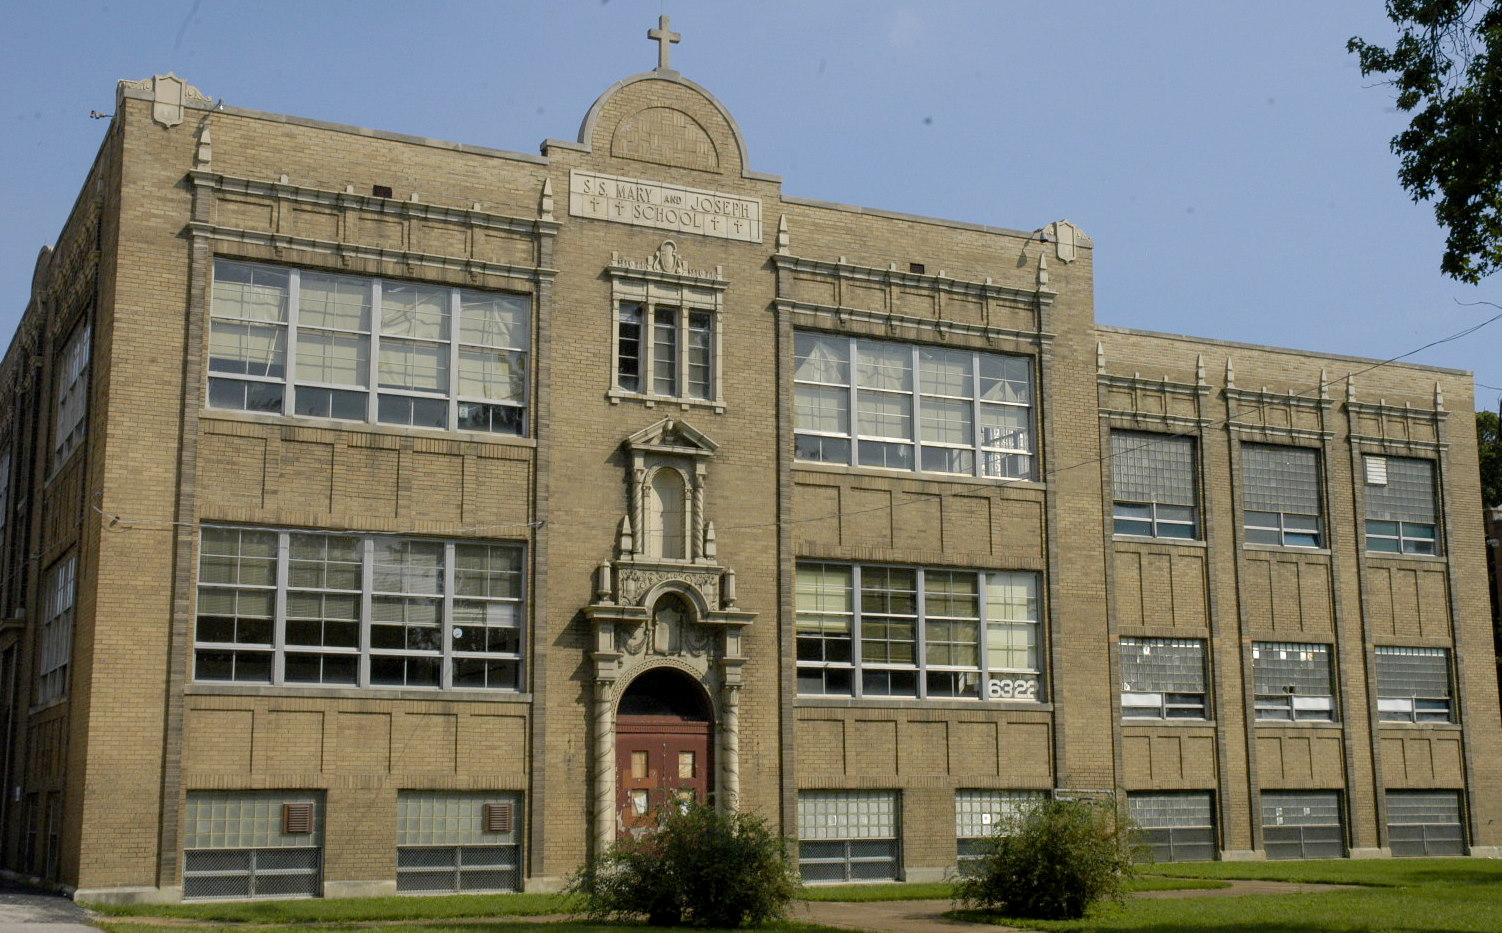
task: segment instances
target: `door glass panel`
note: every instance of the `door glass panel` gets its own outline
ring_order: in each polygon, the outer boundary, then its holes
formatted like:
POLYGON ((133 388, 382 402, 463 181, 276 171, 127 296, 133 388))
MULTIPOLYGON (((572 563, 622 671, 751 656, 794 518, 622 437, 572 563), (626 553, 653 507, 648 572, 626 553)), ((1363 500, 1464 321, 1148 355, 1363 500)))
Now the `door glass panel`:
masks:
POLYGON ((696 775, 696 758, 695 751, 680 751, 678 755, 678 777, 681 779, 693 779, 696 775))
POLYGON ((631 752, 631 770, 632 778, 638 780, 645 780, 648 776, 648 752, 643 750, 636 750, 631 752))
POLYGON ((644 789, 635 789, 630 792, 630 799, 633 810, 636 815, 645 815, 648 810, 648 792, 644 789))

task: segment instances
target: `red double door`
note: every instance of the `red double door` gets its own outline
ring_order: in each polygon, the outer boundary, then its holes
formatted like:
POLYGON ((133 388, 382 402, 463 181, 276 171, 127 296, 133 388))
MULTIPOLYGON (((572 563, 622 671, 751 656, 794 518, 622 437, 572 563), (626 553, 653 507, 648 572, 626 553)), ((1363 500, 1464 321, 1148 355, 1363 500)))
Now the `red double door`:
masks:
POLYGON ((650 826, 657 811, 670 802, 691 799, 706 801, 711 790, 713 767, 710 723, 669 715, 619 715, 616 728, 618 828, 622 833, 650 826))

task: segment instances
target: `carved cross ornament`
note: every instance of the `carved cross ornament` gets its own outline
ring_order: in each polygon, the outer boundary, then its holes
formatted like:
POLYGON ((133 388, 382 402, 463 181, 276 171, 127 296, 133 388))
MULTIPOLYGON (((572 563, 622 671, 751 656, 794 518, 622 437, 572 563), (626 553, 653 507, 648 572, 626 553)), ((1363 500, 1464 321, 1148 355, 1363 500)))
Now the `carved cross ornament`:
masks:
POLYGON ((680 43, 681 35, 671 31, 669 26, 670 18, 662 14, 659 18, 659 24, 657 28, 649 30, 647 34, 649 39, 659 43, 657 71, 670 71, 670 45, 680 43))

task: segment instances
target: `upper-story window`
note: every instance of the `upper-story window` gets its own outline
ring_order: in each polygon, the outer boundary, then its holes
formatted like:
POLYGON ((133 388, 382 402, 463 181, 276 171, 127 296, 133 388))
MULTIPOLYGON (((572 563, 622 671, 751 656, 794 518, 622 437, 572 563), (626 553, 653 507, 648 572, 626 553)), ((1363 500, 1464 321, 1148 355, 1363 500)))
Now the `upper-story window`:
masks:
POLYGON ((54 566, 48 574, 46 588, 45 619, 42 626, 36 702, 45 702, 62 696, 68 689, 75 610, 77 556, 70 556, 54 566))
POLYGON ((1039 640, 1038 575, 1030 572, 987 572, 799 561, 797 568, 797 630, 799 694, 816 695, 986 698, 1040 701, 1041 660, 1039 640))
POLYGON ((1195 539, 1199 537, 1197 521, 1194 441, 1190 438, 1140 432, 1112 431, 1111 442, 1115 533, 1166 538, 1195 539))
POLYGON ((1369 455, 1364 458, 1366 489, 1366 546, 1369 551, 1432 555, 1437 553, 1437 516, 1434 479, 1434 462, 1430 460, 1369 455))
POLYGON ((210 407, 355 421, 512 434, 525 433, 531 298, 524 295, 329 273, 220 259, 215 261, 209 351, 208 403, 210 407))
POLYGON ((1318 548, 1324 546, 1318 454, 1315 449, 1245 443, 1242 447, 1242 467, 1245 496, 1245 537, 1246 543, 1318 548))
POLYGON ((1448 649, 1398 646, 1378 646, 1375 651, 1379 719, 1383 721, 1414 722, 1449 722, 1453 720, 1450 654, 1448 649))
POLYGON ((1258 720, 1334 720, 1334 699, 1329 645, 1320 644, 1253 642, 1253 670, 1255 685, 1255 713, 1258 720))
POLYGON ((85 435, 88 404, 88 379, 91 344, 91 327, 86 323, 75 329, 57 358, 55 377, 54 450, 53 463, 58 466, 80 445, 85 435))
POLYGON ((1123 638, 1119 641, 1122 672, 1122 714, 1124 718, 1203 719, 1207 717, 1207 697, 1204 641, 1197 639, 1123 638))
POLYGON ((990 477, 1031 478, 1033 449, 1030 421, 1032 394, 1031 364, 1027 357, 878 341, 814 333, 797 333, 795 347, 796 457, 808 461, 990 477))
POLYGON ((622 391, 647 395, 708 401, 714 399, 714 317, 709 311, 674 305, 635 301, 621 301, 618 306, 617 337, 617 385, 622 391))

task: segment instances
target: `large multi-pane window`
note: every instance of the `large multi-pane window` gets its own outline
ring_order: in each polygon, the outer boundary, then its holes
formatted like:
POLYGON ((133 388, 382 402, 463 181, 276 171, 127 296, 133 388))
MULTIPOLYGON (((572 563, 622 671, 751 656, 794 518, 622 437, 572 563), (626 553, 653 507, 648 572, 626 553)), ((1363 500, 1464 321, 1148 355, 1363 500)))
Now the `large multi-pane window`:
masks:
POLYGON ((324 830, 324 803, 322 791, 190 791, 187 795, 184 816, 183 899, 226 899, 296 897, 316 897, 322 894, 321 861, 324 830))
POLYGON ((70 556, 52 568, 48 575, 46 587, 45 619, 42 626, 36 702, 45 702, 61 696, 67 691, 71 659, 76 591, 76 556, 70 556))
POLYGON ((1207 716, 1206 692, 1205 642, 1197 639, 1123 638, 1119 641, 1122 675, 1121 712, 1125 718, 1156 719, 1203 719, 1207 716))
POLYGON ((1315 449, 1259 444, 1244 444, 1241 449, 1245 508, 1245 539, 1247 543, 1316 548, 1324 546, 1318 456, 1315 449))
POLYGON ((522 546, 509 544, 214 526, 204 526, 202 534, 195 647, 195 680, 321 685, 517 689, 520 683, 521 647, 522 546))
POLYGON ((1339 795, 1336 791, 1264 791, 1261 795, 1261 816, 1266 857, 1270 859, 1296 859, 1339 858, 1345 854, 1344 836, 1339 795))
POLYGON ((714 398, 713 364, 714 352, 713 314, 709 311, 642 301, 620 301, 617 310, 617 386, 625 392, 709 401, 714 398))
POLYGON ((1190 438, 1140 432, 1113 431, 1111 435, 1113 492, 1114 533, 1165 538, 1195 539, 1199 537, 1196 502, 1194 441, 1190 438))
POLYGON ((900 794, 889 790, 855 790, 823 791, 805 790, 798 793, 799 868, 802 878, 806 883, 898 880, 900 873, 900 794))
POLYGON ((1368 455, 1364 459, 1366 486, 1366 546, 1369 551, 1431 555, 1437 553, 1437 514, 1434 481, 1434 464, 1432 460, 1368 455))
POLYGON ((800 460, 942 473, 1013 478, 1031 478, 1034 448, 1030 424, 1032 393, 1031 363, 1027 357, 896 343, 804 332, 795 337, 796 456, 800 460))
POLYGON ((399 791, 397 819, 397 891, 416 893, 517 891, 521 886, 520 863, 521 818, 520 793, 509 792, 433 791, 399 791))
POLYGON ((987 853, 989 844, 1016 820, 1037 804, 1047 799, 1048 792, 1039 790, 957 789, 955 794, 957 861, 961 874, 987 853))
POLYGON ((1029 572, 979 572, 875 565, 856 565, 799 561, 797 569, 797 635, 799 692, 808 695, 883 696, 1041 700, 1037 575, 1029 572))
POLYGON ((1378 646, 1375 651, 1379 718, 1384 721, 1415 722, 1452 722, 1452 689, 1449 650, 1439 648, 1378 646))
POLYGON ((1216 856, 1216 833, 1211 793, 1206 792, 1128 793, 1128 814, 1138 827, 1140 841, 1151 850, 1154 862, 1213 860, 1216 856))
POLYGON ((531 296, 314 271, 221 259, 215 262, 209 345, 209 407, 355 421, 512 434, 525 433, 531 296))
POLYGON ((55 409, 54 414, 53 465, 61 464, 81 444, 86 432, 88 401, 89 366, 91 347, 91 327, 86 323, 76 328, 57 357, 54 384, 55 409))
POLYGON ((1465 842, 1460 793, 1453 790, 1389 790, 1386 794, 1390 850, 1394 856, 1421 857, 1465 855, 1465 842))
POLYGON ((1278 721, 1331 720, 1335 718, 1329 645, 1320 644, 1253 642, 1253 670, 1255 685, 1256 719, 1278 721))

